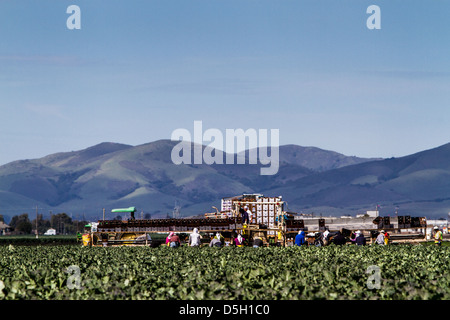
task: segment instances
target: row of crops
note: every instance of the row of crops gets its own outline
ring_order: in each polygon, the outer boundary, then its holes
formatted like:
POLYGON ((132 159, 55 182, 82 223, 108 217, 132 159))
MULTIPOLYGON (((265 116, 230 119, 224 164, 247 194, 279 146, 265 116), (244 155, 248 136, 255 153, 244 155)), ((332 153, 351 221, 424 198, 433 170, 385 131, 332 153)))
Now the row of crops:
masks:
POLYGON ((163 246, 155 248, 145 247, 108 247, 50 246, 0 246, 0 299, 75 299, 79 300, 92 299, 110 300, 115 299, 126 299, 233 300, 343 299, 347 300, 374 299, 450 299, 450 247, 410 245, 357 247, 353 246, 303 247, 278 247, 256 248, 249 247, 199 248, 182 247, 174 249, 163 246))
POLYGON ((82 243, 77 239, 76 235, 64 235, 48 236, 40 235, 37 239, 35 235, 20 235, 16 236, 0 236, 0 246, 5 245, 28 245, 32 246, 43 245, 74 245, 82 243))

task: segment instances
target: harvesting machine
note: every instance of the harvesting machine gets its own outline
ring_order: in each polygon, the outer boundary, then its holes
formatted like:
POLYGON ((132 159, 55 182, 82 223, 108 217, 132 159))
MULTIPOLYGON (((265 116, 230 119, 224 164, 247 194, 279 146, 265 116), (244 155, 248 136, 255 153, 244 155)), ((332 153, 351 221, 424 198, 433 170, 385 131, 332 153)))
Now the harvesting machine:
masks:
MULTIPOLYGON (((294 239, 300 229, 307 232, 307 239, 310 244, 316 244, 322 232, 328 229, 332 237, 338 230, 350 238, 354 230, 364 231, 370 241, 382 228, 401 240, 411 240, 424 238, 423 233, 415 233, 399 234, 400 229, 416 230, 426 228, 426 218, 409 217, 406 221, 403 217, 399 217, 399 223, 392 225, 389 217, 378 217, 374 220, 364 225, 345 225, 345 228, 323 218, 306 218, 301 214, 286 211, 287 207, 281 196, 273 197, 267 197, 261 194, 245 194, 237 196, 224 198, 221 201, 221 211, 214 207, 214 211, 195 218, 138 219, 134 215, 136 211, 135 207, 119 209, 113 209, 111 213, 118 213, 127 214, 128 219, 122 220, 104 219, 92 224, 91 229, 85 235, 83 245, 98 246, 157 246, 163 243, 168 232, 176 232, 183 240, 196 228, 204 235, 212 236, 219 232, 224 239, 225 244, 230 244, 240 232, 250 245, 255 236, 261 238, 265 246, 272 245, 293 246, 294 239), (250 213, 248 223, 243 223, 240 210, 247 206, 250 213)), ((205 236, 202 241, 209 242, 209 237, 205 236)))
POLYGON ((214 206, 215 211, 207 213, 200 217, 194 218, 139 219, 134 218, 135 207, 111 210, 115 213, 124 213, 129 214, 129 219, 123 220, 103 219, 92 225, 91 229, 86 236, 91 241, 83 243, 86 245, 97 246, 138 245, 150 245, 155 246, 160 244, 165 235, 172 231, 185 236, 197 228, 203 234, 215 234, 219 232, 224 238, 225 242, 231 242, 234 236, 240 233, 247 239, 252 239, 256 235, 260 236, 265 244, 279 242, 287 214, 284 210, 284 203, 280 197, 265 197, 260 194, 244 194, 239 196, 222 199, 222 207, 220 211, 214 206), (248 223, 243 223, 238 210, 247 205, 252 213, 248 223))

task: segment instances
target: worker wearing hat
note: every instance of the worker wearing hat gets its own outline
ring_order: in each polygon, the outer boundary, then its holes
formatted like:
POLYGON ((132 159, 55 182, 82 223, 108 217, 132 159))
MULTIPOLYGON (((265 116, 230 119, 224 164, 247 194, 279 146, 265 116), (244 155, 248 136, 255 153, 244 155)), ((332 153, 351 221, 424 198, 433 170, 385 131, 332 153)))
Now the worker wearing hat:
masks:
POLYGON ((382 229, 376 239, 376 243, 380 245, 384 245, 386 244, 385 241, 385 231, 383 230, 382 229))
POLYGON ((246 204, 246 207, 245 205, 243 209, 242 206, 239 211, 240 211, 242 219, 242 224, 249 223, 249 216, 248 211, 248 207, 246 204))
POLYGON ((358 245, 362 246, 366 245, 366 241, 365 237, 362 232, 358 230, 358 231, 355 232, 356 237, 355 240, 356 245, 358 245))
POLYGON ((384 232, 384 237, 385 235, 384 242, 385 240, 385 245, 388 245, 389 243, 389 233, 388 232, 384 232))
POLYGON ((443 237, 442 231, 440 231, 438 226, 435 226, 434 229, 435 232, 434 237, 435 245, 441 246, 443 237))
POLYGON ((307 245, 308 244, 305 237, 305 232, 303 230, 299 230, 297 235, 296 235, 294 244, 297 246, 307 245))
POLYGON ((235 239, 234 240, 234 245, 238 247, 242 247, 244 246, 244 242, 245 240, 240 233, 239 233, 235 239))

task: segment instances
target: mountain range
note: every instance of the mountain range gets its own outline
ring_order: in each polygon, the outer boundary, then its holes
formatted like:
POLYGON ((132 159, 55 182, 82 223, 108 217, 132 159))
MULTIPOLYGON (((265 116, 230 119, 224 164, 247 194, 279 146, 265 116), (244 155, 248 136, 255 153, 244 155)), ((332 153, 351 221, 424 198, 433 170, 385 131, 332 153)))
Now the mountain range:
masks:
MULTIPOLYGON (((8 217, 27 212, 32 218, 37 205, 39 213, 45 214, 64 212, 75 218, 101 219, 105 208, 106 218, 115 218, 111 212, 113 208, 136 206, 138 218, 142 212, 156 218, 170 216, 176 204, 181 207, 181 217, 213 212, 212 205, 220 209, 221 198, 247 193, 261 193, 268 196, 282 196, 289 211, 336 216, 361 213, 378 207, 381 215, 394 215, 396 210, 399 215, 426 216, 430 218, 446 217, 450 209, 450 144, 403 157, 386 159, 374 159, 360 158, 318 148, 287 145, 279 147, 279 172, 271 176, 260 175, 260 164, 201 164, 184 164, 176 165, 172 162, 171 153, 177 141, 161 140, 137 146, 106 142, 82 150, 52 154, 39 159, 19 160, 0 166, 0 214, 8 217)), ((245 154, 248 161, 249 150, 245 154)))

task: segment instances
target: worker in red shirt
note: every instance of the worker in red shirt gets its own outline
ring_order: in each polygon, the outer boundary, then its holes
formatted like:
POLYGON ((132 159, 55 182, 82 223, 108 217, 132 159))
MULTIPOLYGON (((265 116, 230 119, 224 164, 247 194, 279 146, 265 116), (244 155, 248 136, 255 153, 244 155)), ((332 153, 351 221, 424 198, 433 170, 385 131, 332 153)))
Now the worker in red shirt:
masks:
POLYGON ((169 243, 170 247, 175 248, 180 246, 181 242, 179 236, 177 234, 173 234, 171 238, 170 239, 169 243))

